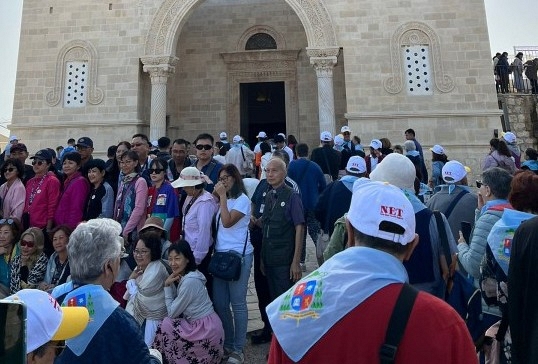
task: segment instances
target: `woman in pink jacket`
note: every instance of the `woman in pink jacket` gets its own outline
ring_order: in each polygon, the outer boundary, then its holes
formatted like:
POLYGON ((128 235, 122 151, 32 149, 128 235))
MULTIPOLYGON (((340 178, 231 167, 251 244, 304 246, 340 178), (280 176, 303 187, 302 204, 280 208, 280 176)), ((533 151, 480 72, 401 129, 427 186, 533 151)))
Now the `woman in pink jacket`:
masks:
POLYGON ((2 167, 1 172, 7 181, 0 187, 0 197, 2 204, 2 218, 16 217, 20 221, 23 213, 26 195, 26 191, 21 179, 21 178, 24 173, 24 168, 22 163, 17 159, 11 158, 6 160, 2 167))
POLYGON ((58 204, 54 217, 55 225, 66 225, 73 230, 83 220, 83 214, 90 189, 89 181, 84 177, 80 171, 81 163, 81 155, 77 152, 69 152, 63 156, 62 168, 65 178, 58 204))

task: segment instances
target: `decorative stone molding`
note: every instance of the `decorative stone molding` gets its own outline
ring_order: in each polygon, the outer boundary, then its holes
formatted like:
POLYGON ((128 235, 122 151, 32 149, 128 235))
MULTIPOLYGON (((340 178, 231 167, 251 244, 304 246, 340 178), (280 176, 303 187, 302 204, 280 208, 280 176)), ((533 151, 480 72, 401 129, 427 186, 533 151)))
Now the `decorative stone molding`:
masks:
POLYGON ((384 89, 391 94, 399 94, 403 89, 403 65, 401 51, 402 45, 413 45, 428 44, 431 50, 431 58, 435 83, 436 88, 441 92, 446 93, 452 91, 455 85, 451 77, 444 73, 442 62, 440 41, 438 36, 433 29, 426 24, 419 22, 411 22, 401 25, 394 33, 390 42, 390 51, 391 57, 392 75, 383 82, 384 89))
POLYGON ((399 112, 369 112, 347 113, 344 115, 346 119, 380 119, 384 120, 389 119, 407 119, 411 118, 417 119, 426 118, 426 119, 437 118, 472 117, 498 117, 502 115, 502 110, 490 109, 485 110, 452 111, 451 110, 445 111, 437 110, 427 111, 399 112))
MULTIPOLYGON (((177 41, 182 28, 191 12, 204 0, 164 0, 155 15, 146 38, 145 51, 145 56, 160 55, 175 55, 176 51, 177 41)), ((325 7, 322 0, 285 0, 288 4, 296 13, 304 27, 308 42, 309 47, 317 48, 332 47, 336 46, 336 34, 328 12, 325 7)))
POLYGON ((270 35, 276 42, 278 50, 286 49, 286 45, 285 38, 279 33, 271 27, 266 25, 256 25, 246 30, 241 36, 238 42, 237 51, 244 51, 248 40, 254 35, 260 33, 264 33, 270 35))
POLYGON ((179 59, 176 57, 161 56, 159 57, 145 57, 141 58, 143 65, 143 71, 150 74, 151 82, 152 84, 156 84, 167 83, 167 79, 175 72, 175 67, 179 59))
POLYGON ((72 61, 83 61, 88 62, 88 79, 87 83, 88 89, 87 98, 87 102, 94 105, 101 103, 104 97, 103 91, 97 87, 97 67, 98 55, 96 49, 90 42, 82 40, 73 40, 65 45, 60 51, 57 58, 54 85, 53 89, 46 94, 46 103, 50 106, 56 106, 61 100, 63 93, 65 74, 65 62, 72 61))

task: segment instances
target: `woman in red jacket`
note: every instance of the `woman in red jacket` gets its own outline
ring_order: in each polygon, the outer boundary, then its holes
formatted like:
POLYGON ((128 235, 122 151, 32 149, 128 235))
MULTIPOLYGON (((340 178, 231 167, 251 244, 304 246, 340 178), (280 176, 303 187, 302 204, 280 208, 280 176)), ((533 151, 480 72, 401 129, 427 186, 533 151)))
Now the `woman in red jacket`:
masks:
POLYGON ((58 203, 60 192, 60 183, 53 172, 49 172, 49 168, 52 163, 52 157, 47 149, 41 149, 30 159, 33 159, 32 165, 35 176, 29 180, 26 186, 26 198, 23 216, 23 224, 25 229, 29 227, 36 227, 45 231, 45 253, 50 254, 54 250, 46 232, 50 232, 54 223, 54 217, 58 203))

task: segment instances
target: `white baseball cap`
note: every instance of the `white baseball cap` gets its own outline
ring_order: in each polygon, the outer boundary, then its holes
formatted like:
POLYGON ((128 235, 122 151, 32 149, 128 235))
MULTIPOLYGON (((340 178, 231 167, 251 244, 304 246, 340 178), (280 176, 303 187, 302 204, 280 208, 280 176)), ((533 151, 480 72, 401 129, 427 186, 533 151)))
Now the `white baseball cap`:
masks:
POLYGON ((380 140, 376 139, 373 139, 370 144, 369 146, 377 150, 382 148, 382 144, 380 140))
POLYGON ((267 138, 267 134, 263 131, 260 131, 256 137, 257 138, 267 138))
POLYGON ((326 131, 324 131, 320 133, 320 139, 321 141, 328 142, 332 140, 332 136, 330 132, 326 131))
POLYGON ((233 138, 232 142, 234 143, 238 143, 241 142, 242 139, 241 136, 237 135, 236 134, 233 138))
POLYGON ((219 135, 220 139, 227 139, 227 135, 226 132, 221 132, 219 135))
POLYGON ((18 141, 19 139, 17 136, 13 135, 14 136, 10 136, 9 141, 9 142, 18 141))
POLYGON ((445 154, 444 149, 441 145, 435 145, 429 150, 435 153, 440 155, 444 155, 445 154))
POLYGON ((416 168, 408 157, 398 153, 390 153, 382 160, 370 174, 370 179, 377 181, 389 183, 400 188, 414 190, 414 183, 416 176, 416 168))
POLYGON ((338 146, 342 146, 344 143, 344 141, 343 136, 339 135, 336 135, 334 138, 334 144, 338 146))
POLYGON ((349 126, 345 125, 347 126, 343 126, 341 129, 341 133, 347 132, 351 133, 351 128, 350 130, 349 126))
POLYGON ((152 146, 154 147, 158 147, 158 141, 157 140, 153 140, 151 143, 152 146))
POLYGON ((23 289, 3 300, 11 302, 21 302, 25 304, 27 312, 26 330, 27 334, 27 354, 49 342, 69 339, 77 336, 83 332, 89 322, 89 314, 86 307, 61 307, 57 301, 46 292, 35 289, 23 289))
POLYGON ((446 163, 445 164, 442 169, 442 176, 443 180, 447 183, 455 183, 461 181, 467 174, 465 166, 459 162, 455 160, 451 160, 446 163))
POLYGON ((196 167, 185 167, 181 172, 179 178, 171 183, 172 187, 177 188, 189 186, 195 186, 207 182, 204 178, 203 172, 199 171, 196 167))
POLYGON ((412 205, 403 192, 397 187, 385 182, 373 181, 364 178, 360 178, 354 183, 352 199, 347 217, 348 220, 355 229, 366 235, 379 238, 403 245, 406 245, 414 240, 415 236, 415 228, 416 224, 414 210, 412 205), (364 213, 364 207, 368 207, 368 213, 364 213))
POLYGON ((364 159, 360 156, 351 156, 348 161, 345 169, 346 169, 347 172, 356 174, 365 173, 367 169, 366 168, 366 163, 364 159))
POLYGON ((507 143, 514 143, 516 140, 516 135, 512 132, 507 132, 503 134, 502 137, 507 143))

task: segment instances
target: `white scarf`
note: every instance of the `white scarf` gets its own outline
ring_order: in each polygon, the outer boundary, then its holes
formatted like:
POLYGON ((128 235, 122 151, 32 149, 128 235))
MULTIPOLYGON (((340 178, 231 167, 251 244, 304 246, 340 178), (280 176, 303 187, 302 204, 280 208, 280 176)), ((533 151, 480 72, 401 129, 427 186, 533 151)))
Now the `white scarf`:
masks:
POLYGON ((377 291, 390 284, 408 282, 407 273, 402 263, 394 256, 376 249, 364 247, 353 247, 335 255, 316 270, 296 283, 292 288, 268 305, 266 310, 273 330, 282 348, 290 359, 295 362, 300 360, 306 353, 333 325, 377 291))

